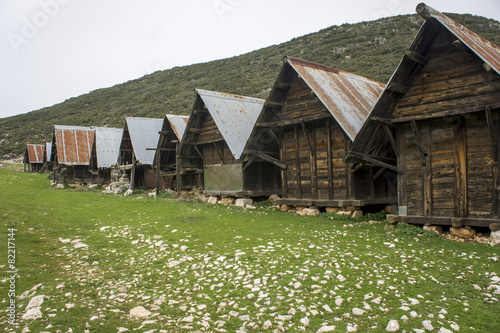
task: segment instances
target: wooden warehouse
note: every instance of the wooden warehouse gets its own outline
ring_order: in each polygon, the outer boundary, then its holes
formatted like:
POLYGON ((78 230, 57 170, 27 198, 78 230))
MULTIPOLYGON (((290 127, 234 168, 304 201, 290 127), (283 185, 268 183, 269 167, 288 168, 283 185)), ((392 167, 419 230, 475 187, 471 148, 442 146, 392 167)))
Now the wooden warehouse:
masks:
POLYGON ((403 221, 416 224, 428 224, 486 226, 499 220, 499 209, 500 173, 498 160, 500 143, 500 48, 486 40, 439 12, 423 4, 419 4, 416 11, 426 20, 400 63, 354 144, 348 160, 355 163, 386 156, 372 156, 377 146, 390 144, 397 158, 399 215, 403 221))
POLYGON ((123 129, 102 127, 94 127, 94 137, 90 159, 90 171, 92 175, 92 183, 100 185, 109 184, 111 181, 111 177, 112 167, 117 164, 119 151, 123 132, 123 129))
POLYGON ((45 145, 27 144, 25 152, 23 161, 24 165, 24 171, 34 172, 38 172, 42 170, 43 164, 43 159, 45 152, 45 145))
POLYGON ((157 191, 161 189, 164 190, 167 188, 177 188, 176 180, 177 158, 177 149, 185 130, 189 117, 176 115, 167 114, 164 119, 162 127, 160 132, 155 158, 154 157, 157 183, 156 185, 157 191))
POLYGON ((292 57, 285 57, 281 70, 259 117, 245 152, 258 158, 266 160, 280 168, 282 174, 277 176, 283 187, 281 203, 286 205, 333 207, 361 206, 375 204, 387 204, 396 201, 396 187, 387 176, 392 170, 379 170, 371 165, 363 166, 353 172, 343 159, 351 144, 383 89, 384 84, 350 73, 292 57))
POLYGON ((158 143, 159 133, 163 124, 163 119, 142 118, 134 117, 127 117, 119 150, 118 165, 121 172, 126 173, 130 180, 131 189, 143 188, 144 189, 150 189, 156 187, 156 174, 153 167, 155 152, 158 143))
POLYGON ((280 182, 276 180, 275 175, 279 175, 279 169, 274 166, 257 162, 249 164, 243 151, 260 112, 264 104, 264 100, 211 91, 196 90, 196 99, 182 140, 179 149, 179 179, 181 180, 183 189, 203 184, 204 194, 248 197, 265 196, 280 192, 280 182))
POLYGON ((52 155, 51 159, 53 163, 54 173, 54 181, 61 183, 91 183, 91 175, 89 171, 89 167, 90 153, 94 137, 94 130, 89 127, 85 127, 65 126, 55 125, 51 151, 52 155))

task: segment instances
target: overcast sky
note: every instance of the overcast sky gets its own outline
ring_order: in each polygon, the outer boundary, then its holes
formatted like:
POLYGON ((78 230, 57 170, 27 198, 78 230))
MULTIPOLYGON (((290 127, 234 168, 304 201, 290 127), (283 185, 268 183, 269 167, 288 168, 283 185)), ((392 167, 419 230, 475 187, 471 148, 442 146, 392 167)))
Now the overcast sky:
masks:
MULTIPOLYGON (((418 1, 398 0, 284 0, 93 0, 0 0, 0 118, 27 112, 56 104, 96 89, 112 86, 160 70, 234 56, 275 44, 334 25, 374 20, 382 17, 414 13, 418 1)), ((479 15, 500 20, 500 0, 427 0, 427 4, 439 11, 479 15)))

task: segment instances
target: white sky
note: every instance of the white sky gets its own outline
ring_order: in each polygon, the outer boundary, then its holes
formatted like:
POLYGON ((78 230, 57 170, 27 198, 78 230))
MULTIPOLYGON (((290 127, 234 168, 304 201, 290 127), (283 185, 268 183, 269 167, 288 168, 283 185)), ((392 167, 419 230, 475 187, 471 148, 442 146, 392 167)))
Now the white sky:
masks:
MULTIPOLYGON (((280 43, 334 25, 374 20, 382 17, 414 13, 419 1, 397 0, 222 0, 0 0, 0 118, 27 112, 56 104, 96 89, 112 86, 159 70, 235 56, 271 45, 280 43)), ((470 13, 500 20, 500 0, 427 0, 426 4, 440 11, 458 13, 470 13)))

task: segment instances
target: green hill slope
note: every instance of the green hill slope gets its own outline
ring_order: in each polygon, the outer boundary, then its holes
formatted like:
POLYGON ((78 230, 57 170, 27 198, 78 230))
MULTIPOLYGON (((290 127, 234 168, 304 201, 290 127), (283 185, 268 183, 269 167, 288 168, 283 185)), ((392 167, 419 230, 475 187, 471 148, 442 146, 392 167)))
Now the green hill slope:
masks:
MULTIPOLYGON (((355 73, 386 83, 416 34, 423 21, 418 15, 403 15, 373 21, 330 27, 315 33, 292 39, 288 42, 268 47, 235 57, 161 71, 108 88, 96 90, 84 95, 67 100, 59 104, 21 115, 0 119, 0 156, 23 153, 26 143, 41 143, 52 139, 52 125, 108 126, 123 127, 125 116, 155 117, 163 117, 165 113, 188 114, 194 100, 193 88, 198 88, 266 98, 280 67, 282 57, 286 55, 298 57, 355 73)), ((494 43, 500 44, 500 25, 497 21, 466 14, 462 15, 450 14, 452 18, 494 43)))

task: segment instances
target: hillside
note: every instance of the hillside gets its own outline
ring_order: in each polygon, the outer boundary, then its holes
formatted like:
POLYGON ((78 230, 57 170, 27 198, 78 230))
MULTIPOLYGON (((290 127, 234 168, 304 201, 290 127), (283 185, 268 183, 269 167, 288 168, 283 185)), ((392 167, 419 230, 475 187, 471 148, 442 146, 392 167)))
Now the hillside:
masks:
MULTIPOLYGON (((124 116, 161 117, 166 113, 188 114, 194 100, 193 88, 198 88, 266 98, 280 67, 282 56, 289 55, 316 62, 362 75, 386 83, 424 20, 416 15, 403 15, 373 21, 330 27, 317 32, 293 39, 288 42, 271 46, 236 57, 161 71, 108 88, 96 90, 84 95, 67 100, 59 104, 21 115, 0 119, 0 157, 15 154, 23 154, 26 143, 41 143, 52 140, 52 124, 90 126, 106 126, 123 127, 124 116)), ((454 19, 494 43, 500 44, 500 25, 497 21, 467 14, 462 15, 448 14, 454 19)))

